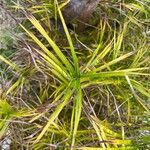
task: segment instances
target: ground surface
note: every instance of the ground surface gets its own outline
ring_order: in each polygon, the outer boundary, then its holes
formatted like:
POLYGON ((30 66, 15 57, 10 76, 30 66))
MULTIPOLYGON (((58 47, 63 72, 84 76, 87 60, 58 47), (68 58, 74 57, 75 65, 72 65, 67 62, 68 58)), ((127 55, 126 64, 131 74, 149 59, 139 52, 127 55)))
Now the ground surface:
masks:
POLYGON ((12 17, 10 13, 5 9, 6 7, 6 5, 5 4, 0 2, 0 49, 3 49, 1 48, 5 49, 8 41, 7 42, 7 38, 6 38, 9 33, 9 31, 10 31, 14 28, 15 28, 16 23, 14 19, 12 17))

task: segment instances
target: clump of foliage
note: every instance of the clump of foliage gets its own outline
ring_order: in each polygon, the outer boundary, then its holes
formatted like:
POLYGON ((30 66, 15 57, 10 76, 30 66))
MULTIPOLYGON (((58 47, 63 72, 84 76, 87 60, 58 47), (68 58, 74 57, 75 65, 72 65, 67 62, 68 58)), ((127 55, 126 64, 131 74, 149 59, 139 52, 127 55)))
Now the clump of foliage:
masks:
POLYGON ((26 37, 22 38, 18 44, 18 50, 15 56, 11 60, 1 55, 0 59, 9 66, 6 71, 7 81, 10 85, 1 90, 1 100, 5 99, 5 103, 9 106, 9 114, 4 113, 5 109, 0 109, 1 115, 2 124, 9 123, 5 126, 0 127, 2 132, 1 136, 2 138, 9 129, 10 134, 12 149, 33 149, 37 150, 46 149, 80 149, 84 150, 109 149, 123 149, 148 148, 149 134, 141 135, 149 130, 148 125, 150 120, 148 119, 150 94, 149 89, 149 66, 150 59, 148 37, 150 12, 148 8, 148 1, 139 1, 133 0, 122 2, 115 0, 109 2, 101 1, 95 13, 96 22, 95 27, 87 27, 84 32, 78 32, 70 31, 66 25, 65 21, 61 12, 64 2, 41 0, 31 1, 23 0, 20 5, 15 4, 13 7, 24 13, 24 20, 20 25, 26 37), (60 21, 63 28, 62 33, 59 29, 60 21), (17 113, 14 112, 15 108, 17 113))

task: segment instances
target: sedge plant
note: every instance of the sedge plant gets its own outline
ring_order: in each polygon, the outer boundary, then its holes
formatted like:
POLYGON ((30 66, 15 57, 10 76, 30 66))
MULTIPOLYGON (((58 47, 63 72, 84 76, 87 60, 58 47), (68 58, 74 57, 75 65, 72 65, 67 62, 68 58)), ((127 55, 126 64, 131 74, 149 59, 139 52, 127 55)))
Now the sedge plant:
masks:
MULTIPOLYGON (((148 115, 149 111, 148 99, 150 98, 148 81, 149 79, 149 55, 147 41, 146 37, 139 40, 134 36, 129 39, 130 31, 134 31, 133 27, 136 23, 136 27, 140 32, 141 25, 136 18, 143 14, 147 17, 150 13, 144 9, 144 5, 140 3, 130 5, 122 3, 123 10, 119 9, 120 13, 124 19, 119 28, 112 27, 108 20, 104 18, 100 20, 97 32, 91 31, 90 33, 95 42, 91 47, 85 45, 87 38, 84 34, 80 35, 74 34, 75 39, 70 33, 67 27, 61 11, 61 7, 56 0, 54 6, 57 11, 63 27, 66 40, 68 45, 63 47, 59 46, 43 26, 36 15, 40 13, 43 15, 43 11, 33 11, 33 9, 41 9, 45 11, 46 6, 50 7, 52 4, 41 6, 41 5, 29 8, 35 13, 25 13, 30 27, 20 24, 22 28, 26 33, 28 38, 25 42, 26 50, 29 54, 29 62, 25 65, 18 65, 1 55, 0 59, 13 69, 17 73, 18 77, 7 90, 5 96, 19 97, 22 105, 28 110, 28 115, 20 117, 29 124, 22 124, 23 134, 19 136, 27 143, 21 147, 38 150, 47 148, 60 149, 79 149, 83 150, 112 149, 133 149, 138 148, 137 139, 133 138, 134 131, 132 128, 137 117, 148 115), (125 14, 123 9, 127 9, 133 10, 136 9, 134 13, 125 14), (85 48, 77 49, 74 41, 77 41, 85 48), (140 43, 131 43, 137 41, 140 43)), ((102 9, 108 8, 117 10, 111 6, 103 5, 102 9)))

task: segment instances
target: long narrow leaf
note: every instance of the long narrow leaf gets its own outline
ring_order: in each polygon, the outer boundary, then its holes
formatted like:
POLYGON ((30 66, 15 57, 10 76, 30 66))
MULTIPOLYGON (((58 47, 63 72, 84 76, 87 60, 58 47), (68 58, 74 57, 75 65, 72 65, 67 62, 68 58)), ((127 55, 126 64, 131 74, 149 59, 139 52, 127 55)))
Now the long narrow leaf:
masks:
POLYGON ((65 22, 65 21, 62 14, 60 9, 58 5, 58 1, 57 3, 58 11, 60 18, 62 22, 63 27, 67 37, 71 52, 73 59, 74 65, 76 72, 76 74, 79 74, 79 68, 78 59, 76 55, 72 40, 66 25, 65 22))
POLYGON ((68 102, 73 93, 73 90, 68 89, 66 92, 65 96, 64 94, 63 102, 58 106, 57 107, 50 117, 46 125, 38 136, 36 140, 35 139, 35 143, 39 141, 43 136, 46 132, 55 119, 57 118, 59 114, 66 105, 68 102))
POLYGON ((47 60, 51 63, 53 67, 59 69, 60 72, 65 72, 61 69, 64 69, 63 65, 50 51, 46 48, 44 44, 42 44, 42 43, 34 34, 29 31, 24 27, 21 25, 21 26, 28 34, 40 47, 48 56, 47 56, 43 53, 39 51, 38 51, 35 49, 39 54, 46 58, 46 60, 47 60))
POLYGON ((74 125, 72 139, 72 146, 74 146, 75 142, 75 138, 76 136, 79 123, 81 115, 82 107, 82 91, 81 87, 80 82, 78 79, 76 82, 77 86, 76 84, 76 91, 77 89, 76 94, 77 92, 75 99, 75 104, 74 108, 75 106, 74 113, 75 114, 74 117, 75 117, 74 121, 74 125))
POLYGON ((48 35, 44 29, 35 17, 31 16, 27 16, 27 17, 30 21, 35 27, 43 36, 48 42, 52 47, 55 52, 61 60, 66 66, 66 68, 67 66, 69 71, 73 71, 73 68, 71 64, 67 59, 66 57, 55 43, 48 35))
POLYGON ((1 54, 0 56, 0 60, 1 60, 7 64, 11 67, 13 68, 11 69, 15 69, 17 72, 20 71, 22 70, 14 63, 10 60, 9 60, 3 56, 1 54))
POLYGON ((122 56, 120 56, 120 57, 113 60, 109 62, 98 68, 97 68, 94 70, 95 72, 100 71, 106 68, 119 62, 131 56, 135 53, 135 51, 131 51, 133 52, 130 52, 122 56))

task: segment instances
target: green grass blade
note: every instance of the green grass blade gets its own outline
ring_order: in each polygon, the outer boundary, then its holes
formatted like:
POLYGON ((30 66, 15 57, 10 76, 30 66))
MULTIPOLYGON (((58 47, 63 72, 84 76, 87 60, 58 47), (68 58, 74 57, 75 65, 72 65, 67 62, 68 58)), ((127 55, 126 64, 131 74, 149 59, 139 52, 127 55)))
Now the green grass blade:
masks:
POLYGON ((113 59, 115 59, 119 56, 121 47, 122 46, 123 38, 125 34, 127 27, 128 23, 127 21, 124 25, 122 30, 120 32, 119 30, 118 37, 116 37, 115 33, 116 35, 116 30, 114 33, 114 42, 113 55, 113 59))
POLYGON ((74 146, 75 142, 75 140, 76 136, 79 123, 81 115, 82 107, 82 91, 81 87, 80 82, 78 79, 76 82, 76 91, 77 89, 76 94, 77 92, 75 99, 75 104, 73 109, 74 109, 73 111, 74 115, 74 122, 73 129, 72 140, 72 144, 70 145, 74 146))
POLYGON ((100 71, 106 68, 119 62, 133 55, 134 54, 136 53, 133 51, 132 52, 128 52, 130 53, 125 54, 122 56, 120 56, 120 57, 113 60, 105 64, 100 67, 93 70, 93 71, 98 72, 96 71, 100 71))
MULTIPOLYGON (((99 139, 99 141, 102 141, 106 139, 101 135, 101 132, 95 121, 92 121, 92 124, 95 131, 99 139)), ((100 144, 103 149, 106 149, 106 147, 104 143, 102 143, 100 144)))
POLYGON ((149 90, 140 83, 138 81, 130 79, 130 80, 132 84, 135 88, 137 90, 142 94, 149 98, 150 98, 150 94, 149 90))
POLYGON ((21 26, 28 34, 40 47, 47 55, 46 55, 43 53, 35 49, 33 49, 37 51, 35 52, 37 52, 49 62, 50 62, 53 67, 53 68, 57 68, 59 70, 57 71, 64 72, 63 70, 65 70, 62 63, 44 46, 46 45, 43 45, 40 41, 33 33, 29 32, 26 28, 21 25, 21 26))
POLYGON ((22 71, 21 70, 17 65, 10 60, 9 60, 3 56, 1 54, 0 56, 0 60, 4 62, 8 65, 13 69, 14 69, 18 72, 22 71))
POLYGON ((111 77, 124 77, 126 75, 138 75, 136 76, 141 75, 150 75, 148 74, 140 73, 140 71, 148 70, 149 68, 150 67, 145 67, 143 68, 134 68, 121 70, 113 71, 105 72, 97 73, 90 71, 92 72, 82 74, 81 77, 81 83, 86 81, 93 80, 91 81, 96 80, 98 81, 99 78, 101 82, 101 79, 111 77))
POLYGON ((57 118, 59 114, 66 105, 68 102, 73 93, 73 90, 68 89, 66 92, 66 93, 63 98, 63 102, 58 106, 57 107, 50 117, 46 125, 38 136, 36 140, 35 139, 35 143, 39 141, 43 136, 46 132, 55 119, 57 118))
POLYGON ((22 83, 22 79, 23 81, 24 79, 20 77, 12 86, 10 86, 6 93, 7 96, 8 94, 16 89, 18 89, 20 84, 22 83))
POLYGON ((63 26, 65 33, 67 37, 71 52, 74 64, 75 70, 76 70, 76 74, 79 74, 79 69, 78 58, 77 58, 75 50, 73 44, 72 40, 66 25, 65 22, 64 18, 63 18, 59 5, 58 7, 58 3, 57 1, 58 12, 63 26))
POLYGON ((95 66, 99 61, 100 60, 104 58, 110 51, 112 48, 112 41, 108 44, 107 45, 104 49, 99 55, 98 52, 101 46, 101 43, 99 44, 97 48, 94 52, 92 57, 89 61, 84 69, 85 70, 90 67, 93 66, 95 66))
POLYGON ((143 101, 144 100, 140 98, 136 93, 133 87, 129 77, 126 75, 125 77, 127 81, 127 83, 128 83, 133 94, 136 99, 143 108, 148 112, 150 112, 150 110, 145 104, 143 101))
POLYGON ((65 55, 63 54, 59 48, 55 43, 48 35, 44 29, 35 17, 31 16, 27 16, 27 17, 34 26, 48 42, 52 47, 55 52, 61 60, 63 63, 64 64, 65 64, 68 69, 68 71, 69 71, 73 72, 73 68, 71 64, 67 59, 65 55))

